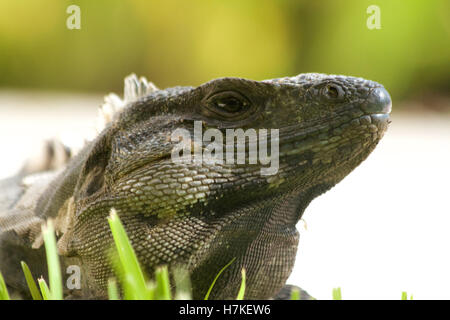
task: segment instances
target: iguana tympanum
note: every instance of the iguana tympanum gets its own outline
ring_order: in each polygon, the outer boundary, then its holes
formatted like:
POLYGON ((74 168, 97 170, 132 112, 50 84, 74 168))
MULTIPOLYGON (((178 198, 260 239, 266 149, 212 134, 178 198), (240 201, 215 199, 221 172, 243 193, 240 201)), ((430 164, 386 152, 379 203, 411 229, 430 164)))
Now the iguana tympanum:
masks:
MULTIPOLYGON (((39 162, 41 167, 28 164, 18 175, 0 182, 0 269, 10 290, 26 295, 26 284, 20 266, 20 260, 26 261, 36 276, 46 275, 46 262, 40 226, 49 218, 55 219, 59 249, 63 266, 78 265, 82 271, 82 288, 65 293, 76 298, 105 298, 107 281, 113 275, 108 254, 113 239, 106 219, 113 207, 118 212, 141 264, 149 276, 157 266, 182 267, 190 273, 194 299, 202 299, 218 272, 230 261, 235 260, 219 277, 210 295, 214 299, 233 299, 240 288, 242 267, 246 269, 247 275, 245 298, 250 299, 265 299, 273 297, 283 288, 294 264, 299 237, 296 225, 311 200, 328 190, 345 177, 371 153, 387 129, 392 104, 389 95, 382 85, 361 78, 320 74, 301 74, 297 76, 260 81, 237 78, 218 78, 197 87, 177 87, 160 90, 144 79, 131 76, 126 79, 124 101, 113 95, 107 96, 103 109, 104 129, 79 152, 62 165, 54 165, 53 157, 58 154, 66 155, 56 143, 47 145, 47 161, 39 162), (250 135, 244 149, 239 149, 238 141, 233 139, 232 154, 245 153, 245 163, 194 161, 173 161, 172 152, 179 142, 172 139, 173 131, 182 128, 194 135, 195 121, 201 121, 203 130, 212 129, 225 135, 229 129, 255 130, 257 139, 264 130, 272 137, 272 129, 278 129, 276 138, 270 144, 278 144, 278 169, 274 174, 262 174, 261 169, 268 166, 261 161, 250 163, 250 135)), ((193 139, 191 151, 206 149, 213 139, 204 142, 193 139)), ((215 146, 225 144, 225 139, 215 141, 215 146)))

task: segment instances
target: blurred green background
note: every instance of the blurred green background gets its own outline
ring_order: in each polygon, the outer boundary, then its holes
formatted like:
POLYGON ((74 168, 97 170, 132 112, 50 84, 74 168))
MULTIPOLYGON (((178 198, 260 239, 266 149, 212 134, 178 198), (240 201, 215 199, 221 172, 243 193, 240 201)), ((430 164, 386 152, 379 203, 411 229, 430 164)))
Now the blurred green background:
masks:
POLYGON ((0 88, 17 88, 93 92, 121 91, 123 77, 133 72, 146 77, 160 87, 179 85, 197 85, 216 77, 237 76, 260 80, 307 72, 321 72, 360 76, 383 83, 388 89, 395 100, 430 94, 447 96, 450 88, 450 1, 446 0, 324 1, 212 0, 166 1, 130 0, 81 0, 73 1, 51 0, 0 0, 0 88), (71 3, 81 7, 81 30, 69 30, 66 26, 67 8, 71 3), (370 30, 366 27, 367 7, 374 4, 381 8, 381 30, 370 30))

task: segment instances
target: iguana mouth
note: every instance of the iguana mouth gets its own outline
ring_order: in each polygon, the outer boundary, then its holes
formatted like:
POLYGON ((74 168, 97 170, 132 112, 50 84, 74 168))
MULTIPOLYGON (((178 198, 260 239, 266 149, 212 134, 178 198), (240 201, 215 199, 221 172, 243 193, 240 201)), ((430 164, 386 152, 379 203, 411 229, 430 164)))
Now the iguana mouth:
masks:
POLYGON ((282 142, 280 148, 280 157, 286 156, 290 156, 304 152, 308 150, 318 151, 322 148, 331 148, 330 146, 337 146, 339 142, 346 141, 341 135, 346 129, 351 128, 356 131, 360 127, 360 133, 358 134, 364 135, 368 132, 372 133, 377 132, 381 135, 385 132, 390 121, 390 117, 388 113, 376 113, 378 114, 361 115, 340 123, 335 126, 329 126, 319 125, 310 127, 307 133, 302 130, 298 133, 290 134, 282 131, 280 139, 282 142))

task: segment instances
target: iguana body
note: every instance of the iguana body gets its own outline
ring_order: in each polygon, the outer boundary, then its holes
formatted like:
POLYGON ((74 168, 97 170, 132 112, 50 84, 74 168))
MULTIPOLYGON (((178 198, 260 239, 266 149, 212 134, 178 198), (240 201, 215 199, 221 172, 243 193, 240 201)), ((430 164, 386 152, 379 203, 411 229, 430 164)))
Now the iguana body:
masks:
MULTIPOLYGON (((247 270, 246 299, 265 299, 275 296, 285 284, 294 264, 299 235, 295 227, 310 201, 339 182, 367 157, 382 137, 388 125, 391 103, 388 92, 377 83, 359 78, 318 74, 302 74, 295 77, 258 81, 234 78, 217 79, 197 87, 181 87, 159 90, 143 80, 127 78, 125 102, 107 104, 113 109, 104 129, 61 169, 31 175, 29 170, 0 183, 0 268, 9 287, 23 293, 27 289, 20 268, 20 260, 26 261, 37 276, 45 273, 45 258, 40 230, 41 224, 49 218, 55 219, 58 236, 58 246, 64 265, 76 264, 82 268, 83 287, 70 293, 74 296, 84 298, 105 298, 107 279, 113 275, 108 258, 112 238, 106 218, 112 208, 117 209, 141 264, 150 276, 158 265, 181 266, 190 272, 194 299, 202 298, 220 269, 235 258, 216 283, 210 297, 217 299, 233 299, 238 291, 243 267, 247 270), (262 163, 251 164, 190 162, 176 163, 170 155, 175 145, 170 135, 179 128, 193 132, 196 119, 203 122, 203 128, 214 128, 224 132, 232 128, 255 129, 258 133, 265 129, 279 129, 279 170, 273 175, 261 175, 262 163)), ((206 145, 201 143, 200 149, 205 150, 206 145)))

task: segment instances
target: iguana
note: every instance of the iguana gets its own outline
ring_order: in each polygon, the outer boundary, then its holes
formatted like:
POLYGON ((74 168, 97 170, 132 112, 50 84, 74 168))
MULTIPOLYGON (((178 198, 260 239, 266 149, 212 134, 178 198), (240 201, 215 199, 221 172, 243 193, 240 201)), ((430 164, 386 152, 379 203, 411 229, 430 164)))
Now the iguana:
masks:
MULTIPOLYGON (((261 81, 230 77, 216 79, 196 87, 177 87, 161 90, 143 78, 126 77, 124 100, 110 94, 102 110, 104 127, 95 139, 89 142, 75 155, 58 143, 49 143, 46 148, 46 160, 34 165, 30 161, 19 174, 0 182, 0 268, 10 289, 26 297, 26 283, 19 265, 21 260, 27 261, 36 276, 46 275, 46 265, 40 226, 49 218, 55 219, 59 251, 63 266, 76 265, 82 269, 82 286, 80 290, 66 290, 67 295, 77 298, 105 298, 107 281, 113 274, 107 254, 113 239, 106 219, 113 207, 118 212, 141 264, 149 276, 160 265, 185 268, 190 276, 194 299, 202 299, 218 272, 231 261, 236 259, 219 277, 210 295, 211 299, 233 299, 240 288, 242 267, 247 273, 245 299, 266 299, 276 296, 283 287, 293 267, 299 239, 296 225, 311 200, 328 190, 345 177, 369 155, 383 136, 390 122, 391 99, 384 87, 376 82, 354 77, 312 73, 261 81), (270 145, 278 145, 279 169, 273 174, 262 174, 263 162, 249 162, 251 136, 246 138, 247 145, 241 150, 234 139, 232 155, 245 154, 245 163, 193 161, 178 162, 173 160, 173 151, 179 142, 172 139, 173 132, 181 128, 192 134, 199 120, 203 129, 225 134, 231 129, 254 129, 257 134, 270 132, 270 145), (57 154, 59 161, 53 161, 57 154)), ((188 141, 193 148, 188 150, 206 151, 208 142, 188 141)), ((225 141, 215 141, 215 146, 223 146, 225 141)))

